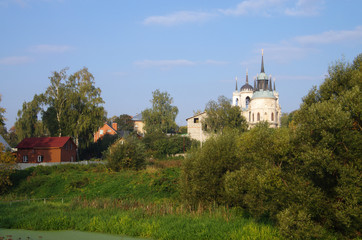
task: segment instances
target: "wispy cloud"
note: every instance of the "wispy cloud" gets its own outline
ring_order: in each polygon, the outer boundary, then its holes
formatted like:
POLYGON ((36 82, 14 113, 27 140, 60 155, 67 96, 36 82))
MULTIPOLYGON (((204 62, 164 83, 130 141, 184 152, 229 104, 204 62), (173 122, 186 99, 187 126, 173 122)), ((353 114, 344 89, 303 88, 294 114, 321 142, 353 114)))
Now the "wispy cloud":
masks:
POLYGON ((311 16, 318 15, 323 8, 324 2, 324 0, 298 0, 294 7, 292 8, 288 8, 285 10, 285 14, 287 15, 294 16, 311 16))
POLYGON ((235 8, 223 9, 218 10, 223 14, 228 15, 237 15, 235 16, 244 15, 248 15, 257 13, 261 15, 268 16, 273 12, 280 8, 280 6, 286 1, 284 0, 247 0, 240 2, 235 8))
POLYGON ((35 53, 46 53, 44 54, 51 53, 63 53, 72 49, 72 47, 67 45, 52 45, 42 44, 44 45, 39 45, 33 46, 29 48, 29 51, 35 53))
POLYGON ((181 12, 176 12, 168 15, 160 16, 151 16, 147 18, 143 21, 143 24, 148 25, 155 25, 172 26, 181 24, 186 23, 197 22, 201 22, 206 21, 216 16, 215 14, 205 12, 183 11, 179 11, 181 12))
POLYGON ((27 56, 12 56, 10 57, 0 58, 0 65, 16 65, 28 63, 33 61, 33 59, 27 56))
POLYGON ((347 30, 333 31, 333 30, 320 33, 320 34, 311 35, 299 36, 294 38, 294 41, 304 45, 315 44, 328 44, 346 42, 350 42, 355 41, 362 42, 362 26, 357 26, 355 29, 351 30, 347 30))

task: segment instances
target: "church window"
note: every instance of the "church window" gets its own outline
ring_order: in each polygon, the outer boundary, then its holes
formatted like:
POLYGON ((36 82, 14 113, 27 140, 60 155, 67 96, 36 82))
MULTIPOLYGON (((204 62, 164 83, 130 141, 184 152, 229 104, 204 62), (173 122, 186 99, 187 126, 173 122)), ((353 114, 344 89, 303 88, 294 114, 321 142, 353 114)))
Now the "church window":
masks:
POLYGON ((254 112, 252 115, 252 120, 254 123, 254 112))
POLYGON ((199 123, 199 118, 194 118, 194 123, 199 123))
POLYGON ((251 112, 249 112, 249 123, 251 120, 251 112))
POLYGON ((257 121, 260 121, 260 113, 258 111, 257 116, 257 121))
POLYGON ((271 121, 274 121, 274 113, 271 113, 271 121))
POLYGON ((237 107, 239 104, 239 99, 237 97, 235 102, 236 104, 237 107))
POLYGON ((248 97, 250 96, 246 97, 245 104, 246 104, 246 108, 248 108, 250 101, 250 97, 248 97))

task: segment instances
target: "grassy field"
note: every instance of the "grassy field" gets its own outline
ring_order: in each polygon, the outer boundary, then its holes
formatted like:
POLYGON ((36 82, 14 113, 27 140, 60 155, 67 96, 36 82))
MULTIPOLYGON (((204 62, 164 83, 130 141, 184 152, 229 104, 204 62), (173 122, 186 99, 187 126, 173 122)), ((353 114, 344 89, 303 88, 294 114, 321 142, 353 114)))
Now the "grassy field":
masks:
POLYGON ((196 209, 189 208, 181 202, 178 186, 178 180, 180 172, 177 161, 171 162, 163 161, 154 163, 146 169, 138 172, 132 171, 111 172, 102 165, 87 166, 75 165, 47 167, 41 167, 20 171, 13 176, 14 186, 6 195, 1 196, 0 211, 0 228, 15 228, 33 230, 73 230, 119 234, 157 239, 279 239, 278 233, 275 227, 268 223, 258 222, 247 217, 241 209, 230 209, 220 206, 200 206, 196 209), (29 199, 42 199, 48 198, 45 202, 41 200, 25 200, 29 199), (26 201, 10 202, 16 199, 22 199, 26 201))

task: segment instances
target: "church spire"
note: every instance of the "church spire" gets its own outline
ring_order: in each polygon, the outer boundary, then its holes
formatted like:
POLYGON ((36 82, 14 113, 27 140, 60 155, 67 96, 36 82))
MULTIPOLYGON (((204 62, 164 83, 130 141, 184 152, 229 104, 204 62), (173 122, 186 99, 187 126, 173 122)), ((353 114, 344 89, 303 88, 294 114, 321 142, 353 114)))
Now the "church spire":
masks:
POLYGON ((262 50, 262 56, 261 69, 261 73, 264 73, 264 67, 263 54, 263 48, 262 50))
POLYGON ((237 81, 237 75, 235 78, 236 82, 236 86, 235 90, 237 91, 238 90, 237 81))
POLYGON ((274 80, 274 91, 276 91, 275 82, 275 77, 274 80))
POLYGON ((248 69, 246 69, 246 84, 248 84, 248 69))

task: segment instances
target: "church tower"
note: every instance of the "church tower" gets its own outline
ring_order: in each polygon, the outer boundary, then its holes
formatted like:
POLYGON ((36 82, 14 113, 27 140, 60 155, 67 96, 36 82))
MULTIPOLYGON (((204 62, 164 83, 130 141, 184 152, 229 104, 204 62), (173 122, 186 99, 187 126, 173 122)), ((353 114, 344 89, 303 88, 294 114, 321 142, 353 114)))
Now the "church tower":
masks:
POLYGON ((281 109, 279 103, 279 95, 275 88, 275 78, 274 81, 274 89, 272 83, 272 79, 271 75, 267 76, 264 67, 264 62, 263 51, 262 49, 261 69, 260 73, 254 79, 254 87, 250 86, 248 80, 248 70, 246 76, 246 82, 240 89, 240 91, 234 91, 233 96, 233 105, 241 107, 242 114, 248 122, 250 128, 254 127, 257 123, 263 121, 267 121, 270 125, 270 127, 275 128, 280 127, 280 123, 281 109))

